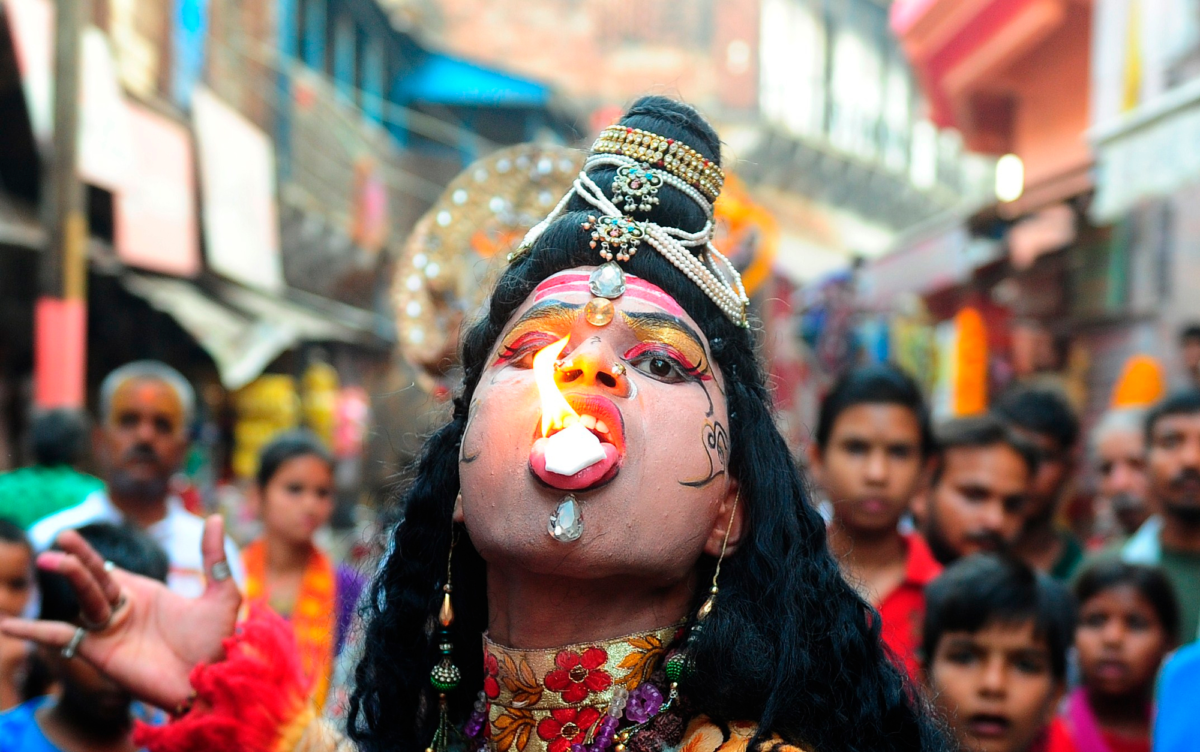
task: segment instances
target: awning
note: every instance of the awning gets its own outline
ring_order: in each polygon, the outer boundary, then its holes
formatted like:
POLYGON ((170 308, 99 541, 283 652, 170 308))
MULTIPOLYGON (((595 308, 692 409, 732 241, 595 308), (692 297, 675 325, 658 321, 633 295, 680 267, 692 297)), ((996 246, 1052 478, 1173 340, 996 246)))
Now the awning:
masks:
POLYGON ((405 101, 453 106, 545 108, 551 101, 551 89, 547 86, 444 54, 432 53, 410 73, 404 76, 396 90, 398 97, 405 101))
POLYGON ((292 302, 227 283, 215 283, 212 292, 182 279, 127 273, 120 278, 123 286, 158 310, 168 314, 193 336, 216 363, 222 383, 227 389, 236 389, 255 379, 278 356, 301 342, 340 342, 378 346, 382 340, 370 329, 351 325, 292 302))

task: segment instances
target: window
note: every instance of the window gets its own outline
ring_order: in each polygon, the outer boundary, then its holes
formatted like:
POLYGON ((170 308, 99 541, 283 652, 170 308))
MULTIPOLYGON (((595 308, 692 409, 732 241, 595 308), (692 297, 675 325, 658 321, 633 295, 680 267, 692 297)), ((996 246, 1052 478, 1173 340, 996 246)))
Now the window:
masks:
POLYGON ((824 132, 825 86, 825 32, 816 9, 808 3, 791 0, 763 0, 760 38, 762 109, 767 119, 790 133, 798 135, 819 135, 824 132))

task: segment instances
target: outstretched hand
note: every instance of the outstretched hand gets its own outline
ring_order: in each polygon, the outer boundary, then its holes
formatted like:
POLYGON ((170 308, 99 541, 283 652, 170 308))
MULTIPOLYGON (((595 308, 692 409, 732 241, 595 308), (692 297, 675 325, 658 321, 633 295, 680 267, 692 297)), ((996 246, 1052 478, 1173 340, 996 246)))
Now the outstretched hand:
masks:
MULTIPOLYGON (((78 658, 85 659, 141 700, 168 710, 182 706, 192 696, 189 675, 194 666, 223 658, 222 641, 233 633, 242 597, 235 582, 229 576, 213 577, 214 566, 225 563, 223 523, 218 515, 206 520, 202 548, 207 587, 198 599, 187 598, 170 591, 163 583, 117 569, 107 569, 104 560, 74 531, 63 532, 56 541, 62 550, 42 553, 36 562, 40 568, 63 575, 69 580, 81 604, 81 623, 103 627, 86 633, 76 650, 78 658)), ((78 626, 61 622, 9 618, 0 622, 0 633, 60 649, 70 645, 78 626)))

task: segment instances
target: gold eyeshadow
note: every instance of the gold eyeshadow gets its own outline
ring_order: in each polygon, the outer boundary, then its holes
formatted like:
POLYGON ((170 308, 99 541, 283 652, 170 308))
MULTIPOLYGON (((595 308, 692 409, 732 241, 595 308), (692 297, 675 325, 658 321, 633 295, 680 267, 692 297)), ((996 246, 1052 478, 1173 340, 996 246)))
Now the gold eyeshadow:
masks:
POLYGON ((527 333, 540 331, 561 334, 570 330, 574 325, 579 315, 580 305, 572 305, 555 301, 538 304, 525 313, 505 337, 501 345, 501 351, 505 350, 527 333))

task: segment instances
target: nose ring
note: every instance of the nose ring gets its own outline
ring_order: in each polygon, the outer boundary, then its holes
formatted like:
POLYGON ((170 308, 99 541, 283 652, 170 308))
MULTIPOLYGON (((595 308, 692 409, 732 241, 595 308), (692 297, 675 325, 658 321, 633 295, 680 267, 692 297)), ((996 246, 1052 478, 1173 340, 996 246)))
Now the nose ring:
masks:
POLYGON ((612 368, 612 374, 619 377, 625 375, 626 371, 626 367, 620 363, 615 363, 612 368))

